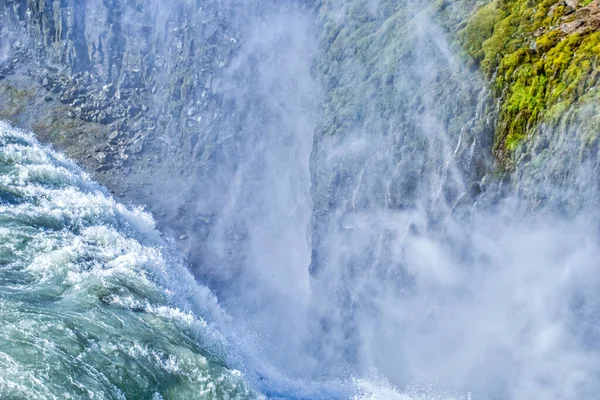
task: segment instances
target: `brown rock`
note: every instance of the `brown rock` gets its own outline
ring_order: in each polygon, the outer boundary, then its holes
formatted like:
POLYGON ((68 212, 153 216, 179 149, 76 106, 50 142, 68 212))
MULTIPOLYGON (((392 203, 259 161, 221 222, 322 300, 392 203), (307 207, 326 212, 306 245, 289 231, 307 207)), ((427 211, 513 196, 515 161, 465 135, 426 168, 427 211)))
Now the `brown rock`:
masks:
POLYGON ((575 30, 584 25, 584 21, 580 20, 578 20, 567 23, 561 25, 560 28, 562 31, 568 34, 575 31, 575 30))

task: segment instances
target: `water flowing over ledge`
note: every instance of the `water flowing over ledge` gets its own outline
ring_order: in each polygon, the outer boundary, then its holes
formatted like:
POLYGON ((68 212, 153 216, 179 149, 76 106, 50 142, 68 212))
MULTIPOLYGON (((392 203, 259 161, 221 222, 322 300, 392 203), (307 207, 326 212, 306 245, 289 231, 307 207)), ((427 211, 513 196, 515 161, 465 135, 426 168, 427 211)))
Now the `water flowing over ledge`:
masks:
POLYGON ((170 253, 156 231, 151 216, 138 209, 130 209, 117 203, 71 162, 60 155, 40 146, 31 135, 0 122, 0 286, 0 318, 3 327, 0 338, 0 393, 11 398, 174 398, 258 398, 239 371, 225 367, 233 361, 227 341, 216 329, 225 317, 208 289, 198 285, 179 260, 170 253))

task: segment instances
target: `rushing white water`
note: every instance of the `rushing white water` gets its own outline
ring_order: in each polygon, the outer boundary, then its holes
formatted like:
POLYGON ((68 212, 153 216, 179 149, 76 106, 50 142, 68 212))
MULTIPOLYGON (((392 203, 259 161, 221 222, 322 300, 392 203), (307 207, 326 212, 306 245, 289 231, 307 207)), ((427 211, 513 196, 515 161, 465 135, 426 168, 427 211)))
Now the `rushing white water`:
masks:
POLYGON ((0 392, 3 398, 63 399, 68 398, 259 398, 244 381, 242 373, 225 365, 236 366, 235 357, 227 340, 217 329, 225 324, 227 319, 208 290, 197 284, 179 260, 171 254, 156 231, 151 216, 138 209, 129 209, 115 202, 73 164, 62 156, 40 146, 30 135, 0 122, 0 322, 0 392))

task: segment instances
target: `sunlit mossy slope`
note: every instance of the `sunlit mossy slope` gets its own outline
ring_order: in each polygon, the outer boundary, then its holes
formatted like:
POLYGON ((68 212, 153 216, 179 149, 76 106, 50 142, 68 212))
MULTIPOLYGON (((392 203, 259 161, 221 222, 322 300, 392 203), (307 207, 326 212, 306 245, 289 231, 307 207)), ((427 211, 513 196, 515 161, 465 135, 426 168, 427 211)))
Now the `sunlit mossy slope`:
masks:
MULTIPOLYGON (((598 102, 598 80, 600 48, 600 2, 587 0, 545 0, 541 1, 523 0, 496 0, 491 2, 480 2, 457 33, 458 40, 470 57, 475 60, 489 80, 495 96, 499 101, 499 113, 495 136, 495 153, 502 166, 511 169, 525 153, 531 153, 527 149, 542 136, 544 127, 579 126, 575 135, 581 136, 579 153, 587 153, 595 147, 597 122, 594 111, 598 102)), ((541 147, 551 146, 550 142, 541 147)), ((544 138, 545 143, 551 138, 544 138)), ((527 154, 528 160, 533 155, 527 154)))

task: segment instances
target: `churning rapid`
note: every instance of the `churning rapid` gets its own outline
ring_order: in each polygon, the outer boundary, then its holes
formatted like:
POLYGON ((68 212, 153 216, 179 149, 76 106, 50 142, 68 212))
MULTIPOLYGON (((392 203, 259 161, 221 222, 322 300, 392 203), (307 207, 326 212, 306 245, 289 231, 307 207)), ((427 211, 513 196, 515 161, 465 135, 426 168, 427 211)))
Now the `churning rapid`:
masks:
MULTIPOLYGON (((175 2, 167 8, 161 0, 150 4, 90 0, 84 8, 70 1, 26 8, 23 1, 0 5, 0 16, 9 16, 31 35, 29 24, 41 23, 44 43, 65 40, 67 56, 52 59, 77 66, 77 79, 62 86, 52 74, 61 69, 43 66, 48 96, 25 104, 32 108, 53 105, 52 93, 74 109, 67 123, 36 124, 43 137, 66 147, 94 136, 73 121, 91 119, 95 136, 103 123, 115 129, 94 155, 73 151, 82 164, 98 158, 98 176, 123 176, 133 192, 147 190, 143 198, 161 221, 162 234, 148 211, 121 204, 66 157, 37 141, 33 134, 0 121, 0 399, 263 399, 492 400, 593 399, 600 391, 600 241, 596 163, 580 156, 591 135, 580 126, 592 120, 590 109, 568 111, 560 124, 540 127, 540 136, 511 172, 498 174, 493 157, 494 133, 500 107, 483 78, 461 59, 430 11, 413 1, 289 1, 175 2), (113 23, 110 34, 100 34, 104 23, 113 23), (124 60, 132 65, 122 71, 114 65, 124 60), (96 92, 75 85, 99 85, 96 92), (158 125, 149 115, 156 110, 158 125)), ((17 29, 6 34, 0 25, 0 65, 12 50, 7 43, 23 33, 17 29)), ((18 57, 45 60, 24 42, 14 48, 18 57)), ((21 85, 25 79, 14 72, 9 84, 21 85)))
POLYGON ((170 255, 155 229, 151 216, 140 210, 130 209, 117 204, 72 163, 61 156, 40 146, 31 135, 0 122, 0 236, 0 318, 2 325, 0 336, 0 394, 7 399, 33 398, 39 399, 93 398, 108 399, 141 398, 204 398, 241 399, 258 398, 238 370, 227 367, 230 356, 226 340, 215 328, 222 314, 208 290, 197 285, 178 259, 170 255))

